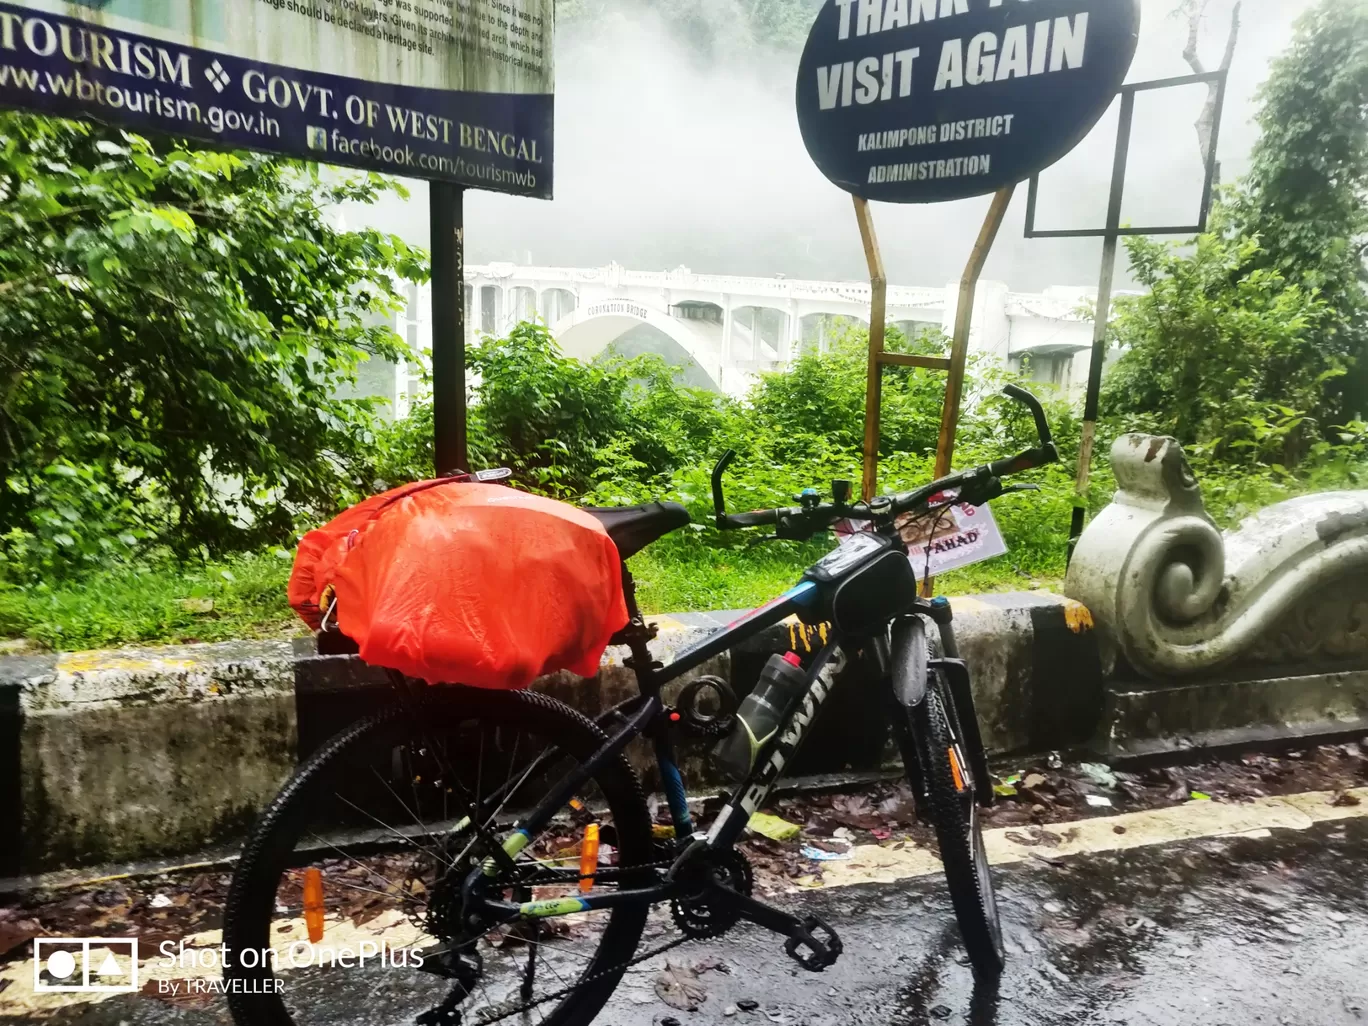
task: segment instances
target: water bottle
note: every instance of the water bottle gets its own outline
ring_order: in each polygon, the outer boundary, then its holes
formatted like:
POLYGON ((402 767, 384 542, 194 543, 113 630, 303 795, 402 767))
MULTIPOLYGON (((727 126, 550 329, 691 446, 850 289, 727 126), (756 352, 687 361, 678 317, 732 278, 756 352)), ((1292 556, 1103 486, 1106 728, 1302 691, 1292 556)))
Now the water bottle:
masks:
POLYGON ((767 662, 754 689, 742 702, 737 713, 737 722, 731 734, 720 743, 713 754, 717 767, 735 779, 743 777, 752 767, 760 751, 775 734, 787 709, 796 696, 801 695, 807 683, 807 673, 802 669, 800 657, 791 651, 782 655, 774 654, 767 662))

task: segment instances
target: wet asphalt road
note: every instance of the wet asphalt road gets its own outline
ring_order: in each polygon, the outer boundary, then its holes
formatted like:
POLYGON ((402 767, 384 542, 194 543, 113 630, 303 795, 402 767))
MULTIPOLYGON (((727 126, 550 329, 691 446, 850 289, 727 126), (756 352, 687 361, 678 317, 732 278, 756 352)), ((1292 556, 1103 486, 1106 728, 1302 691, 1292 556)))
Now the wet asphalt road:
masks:
MULTIPOLYGON (((1211 839, 1074 858, 1058 866, 1037 862, 996 871, 1010 963, 996 994, 976 988, 961 955, 947 900, 937 878, 827 890, 801 896, 801 906, 829 920, 841 934, 846 951, 839 965, 819 975, 801 971, 783 956, 781 939, 747 926, 722 939, 678 948, 667 957, 688 965, 720 959, 732 972, 704 971, 707 999, 697 1012, 677 1011, 660 1003, 652 990, 657 966, 632 972, 597 1022, 606 1026, 656 1026, 669 1016, 688 1026, 715 1024, 970 1024, 974 1026, 1121 1024, 1330 1026, 1368 1022, 1368 819, 1350 819, 1267 836, 1211 839), (753 1012, 728 1008, 745 998, 760 1004, 753 1012)), ((375 1026, 411 1023, 413 1014, 431 1005, 415 1002, 412 971, 354 973, 347 986, 316 995, 318 1022, 375 1026)), ((43 1020, 62 1023, 196 1026, 227 1021, 222 1003, 189 1011, 137 996, 43 1020)))

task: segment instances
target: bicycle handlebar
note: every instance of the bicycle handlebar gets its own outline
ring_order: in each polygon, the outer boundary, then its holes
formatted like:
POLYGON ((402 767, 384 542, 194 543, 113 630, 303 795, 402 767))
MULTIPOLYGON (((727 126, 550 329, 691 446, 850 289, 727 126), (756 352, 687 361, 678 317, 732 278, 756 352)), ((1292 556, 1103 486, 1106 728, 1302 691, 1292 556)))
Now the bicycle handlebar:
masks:
POLYGON ((877 498, 868 503, 829 503, 806 507, 779 508, 738 514, 726 514, 721 476, 736 457, 735 451, 729 448, 716 463, 712 475, 712 488, 717 528, 721 530, 777 525, 777 537, 800 539, 827 528, 838 519, 873 520, 885 516, 891 517, 923 507, 933 495, 951 489, 960 489, 956 502, 979 506, 1004 493, 1000 477, 1026 471, 1058 460, 1059 456, 1042 406, 1034 394, 1012 383, 1004 388, 1005 395, 1027 406, 1033 416, 1039 439, 1039 445, 1019 454, 939 479, 910 492, 877 498))

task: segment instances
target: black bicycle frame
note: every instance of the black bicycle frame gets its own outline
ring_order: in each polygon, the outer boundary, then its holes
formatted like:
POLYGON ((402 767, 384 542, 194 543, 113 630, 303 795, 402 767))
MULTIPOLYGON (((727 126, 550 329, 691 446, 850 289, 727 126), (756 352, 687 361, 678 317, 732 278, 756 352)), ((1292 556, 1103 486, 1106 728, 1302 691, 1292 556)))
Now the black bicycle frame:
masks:
MULTIPOLYGON (((751 815, 761 807, 829 695, 842 640, 841 632, 833 630, 807 669, 807 685, 786 711, 775 738, 763 749, 747 776, 737 786, 705 836, 695 836, 681 777, 666 732, 668 724, 660 697, 661 687, 756 634, 817 603, 819 586, 807 580, 690 646, 665 667, 637 657, 630 661, 643 691, 639 706, 623 714, 627 720, 595 753, 555 787, 504 842, 501 855, 511 859, 538 835, 577 791, 608 760, 616 757, 635 737, 652 732, 661 776, 677 838, 691 840, 688 852, 703 846, 713 849, 728 849, 738 840, 751 815)), ((556 916, 638 902, 653 902, 671 898, 677 887, 668 879, 659 886, 516 904, 492 900, 485 906, 518 917, 556 916)), ((493 876, 505 858, 486 859, 484 876, 493 876)), ((567 879, 577 878, 577 874, 567 870, 567 879)))

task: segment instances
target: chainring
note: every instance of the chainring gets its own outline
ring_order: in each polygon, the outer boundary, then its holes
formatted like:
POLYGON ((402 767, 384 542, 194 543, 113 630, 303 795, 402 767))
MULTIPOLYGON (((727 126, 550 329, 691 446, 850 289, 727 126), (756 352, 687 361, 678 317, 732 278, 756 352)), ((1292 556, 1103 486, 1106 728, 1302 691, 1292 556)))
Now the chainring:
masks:
POLYGON ((739 910, 715 894, 709 896, 701 889, 710 877, 739 894, 749 897, 752 893, 754 880, 752 868, 744 853, 734 848, 721 851, 705 853, 690 861, 688 868, 689 878, 699 881, 700 893, 696 896, 676 898, 671 901, 671 913, 677 926, 689 939, 704 939, 718 937, 730 930, 740 919, 739 910))

